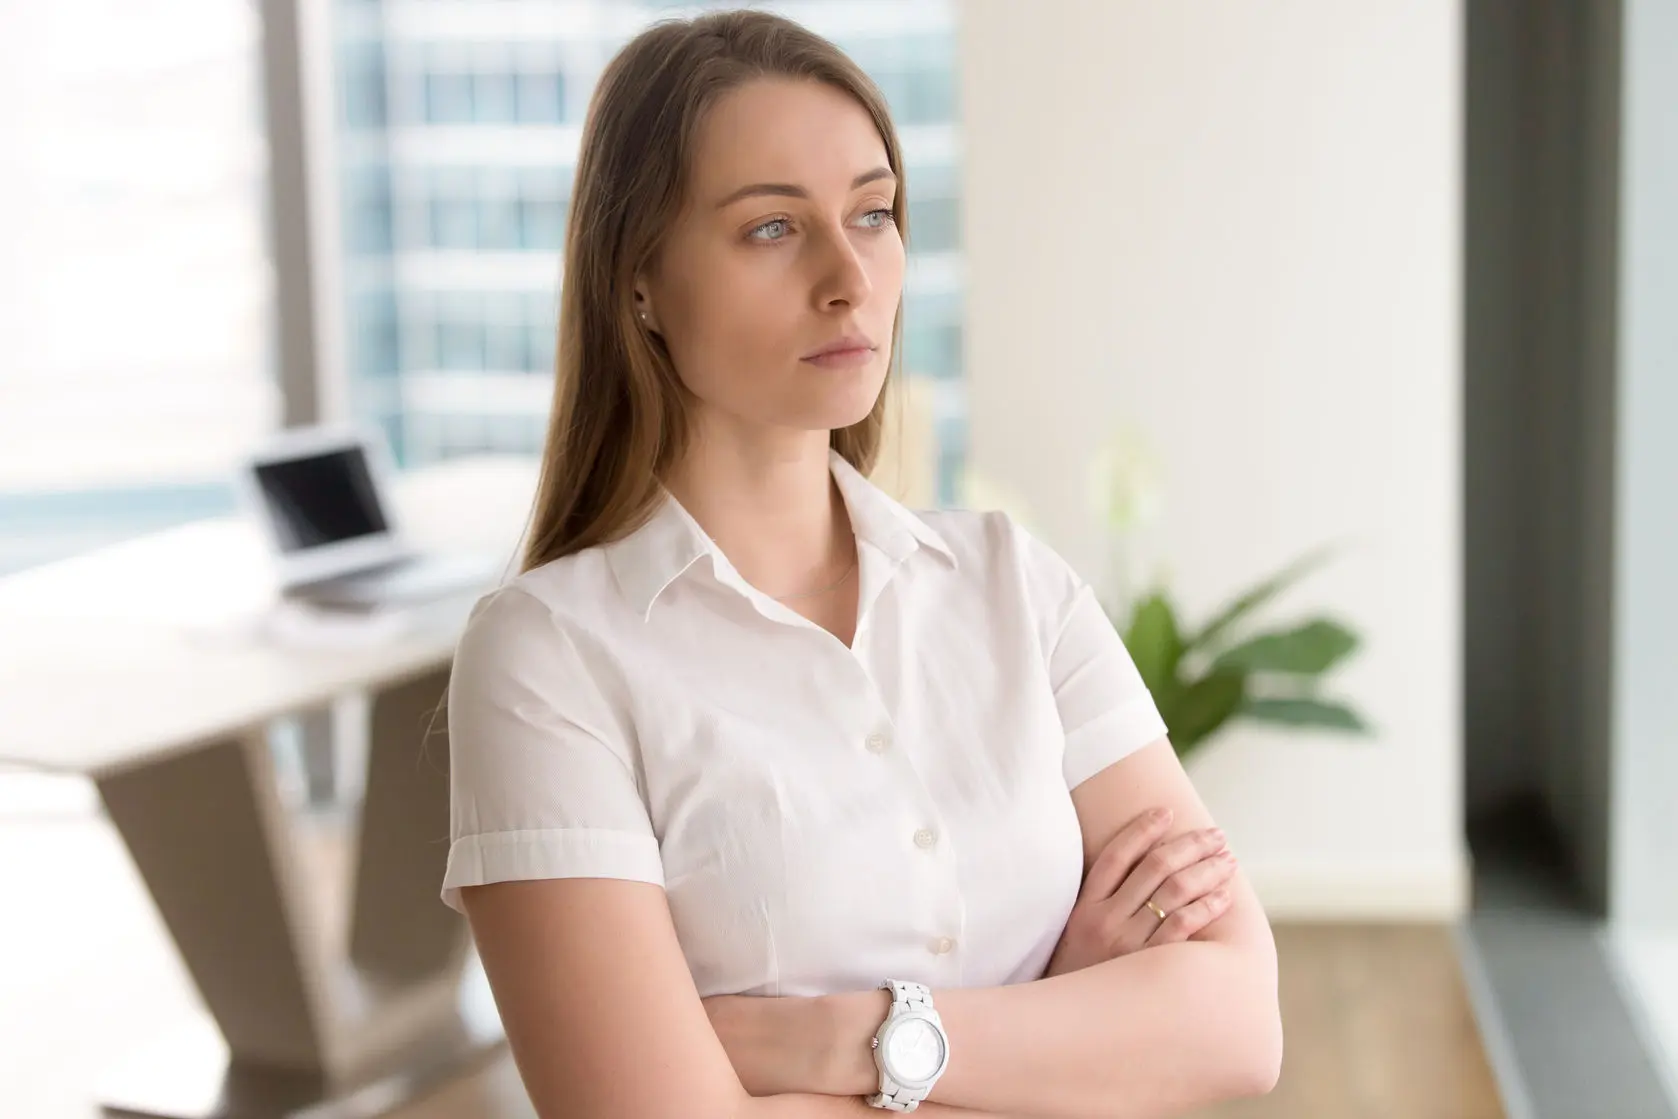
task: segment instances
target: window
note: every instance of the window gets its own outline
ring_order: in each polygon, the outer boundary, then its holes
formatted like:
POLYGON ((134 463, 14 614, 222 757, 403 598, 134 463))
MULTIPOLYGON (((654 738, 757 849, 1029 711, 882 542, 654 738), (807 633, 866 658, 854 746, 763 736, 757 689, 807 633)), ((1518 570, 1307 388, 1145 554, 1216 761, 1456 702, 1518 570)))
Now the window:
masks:
POLYGON ((488 252, 510 252, 524 249, 519 194, 519 178, 505 168, 491 168, 478 177, 476 197, 478 242, 481 250, 488 252))
POLYGON ((520 123, 546 125, 559 124, 563 119, 564 86, 562 76, 550 68, 519 72, 516 77, 516 118, 520 123))
POLYGON ((440 168, 432 171, 429 176, 430 191, 431 245, 437 249, 470 250, 478 249, 478 208, 475 201, 473 174, 470 170, 455 168, 440 168))
POLYGON ((480 124, 512 124, 517 118, 517 103, 515 95, 515 77, 506 71, 485 69, 472 74, 474 111, 474 120, 480 124))
POLYGON ((557 306, 555 298, 544 294, 527 294, 524 299, 524 321, 526 336, 527 368, 534 372, 545 374, 551 374, 555 357, 557 306))
POLYGON ((350 359, 369 374, 381 376, 396 373, 400 367, 399 358, 400 348, 397 310, 393 293, 388 283, 376 282, 358 294, 354 301, 354 313, 351 325, 356 348, 350 359))
POLYGON ((483 369, 485 359, 482 296, 472 293, 451 292, 436 296, 437 318, 437 344, 438 364, 443 370, 474 371, 483 369))
POLYGON ((473 118, 473 92, 471 75, 460 71, 434 71, 425 75, 425 118, 430 124, 447 125, 472 123, 473 118))
POLYGON ((392 246, 392 201, 390 195, 390 176, 388 167, 381 163, 368 162, 350 165, 345 172, 343 227, 346 249, 352 256, 387 254, 392 246))
POLYGON ((961 240, 959 203, 954 197, 927 196, 920 191, 918 183, 911 183, 909 213, 909 237, 911 250, 922 253, 949 253, 960 250, 961 240))
POLYGON ((904 356, 903 361, 905 372, 912 376, 922 376, 942 380, 954 379, 961 374, 963 333, 959 323, 931 323, 910 321, 906 323, 903 335, 904 356))
POLYGON ((401 352, 404 368, 418 371, 436 369, 440 364, 440 329, 435 297, 430 291, 414 291, 403 300, 398 320, 398 327, 402 341, 401 352))
POLYGON ((519 203, 522 229, 521 245, 528 251, 556 254, 562 249, 566 216, 565 192, 559 172, 553 168, 528 169, 521 174, 519 203))
POLYGON ((956 77, 948 66, 933 65, 911 71, 901 76, 900 101, 894 105, 894 111, 900 113, 905 123, 917 125, 952 120, 956 114, 955 105, 956 77))
POLYGON ((346 127, 352 129, 374 129, 383 127, 388 119, 386 99, 386 73, 383 44, 376 41, 361 40, 345 43, 341 49, 340 66, 346 78, 339 84, 342 96, 341 117, 346 127))
POLYGON ((255 5, 156 0, 140 6, 119 0, 56 0, 37 17, 6 20, 8 75, 29 100, 0 106, 0 132, 5 133, 7 214, 0 231, 0 267, 0 332, 6 347, 0 414, 0 571, 8 571, 234 507, 226 465, 276 423, 270 269, 266 227, 266 155, 259 95, 260 40, 255 5))
POLYGON ((499 372, 524 372, 528 365, 526 346, 527 331, 524 316, 524 305, 521 296, 497 293, 486 298, 485 340, 486 344, 486 368, 499 372))

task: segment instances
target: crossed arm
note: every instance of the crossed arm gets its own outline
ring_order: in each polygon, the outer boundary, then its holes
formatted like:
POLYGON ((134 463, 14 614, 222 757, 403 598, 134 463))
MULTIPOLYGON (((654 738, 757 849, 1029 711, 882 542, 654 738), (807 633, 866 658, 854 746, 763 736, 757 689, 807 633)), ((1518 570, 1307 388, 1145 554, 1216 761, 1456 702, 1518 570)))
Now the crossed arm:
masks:
MULTIPOLYGON (((876 1082, 868 1042, 886 1014, 884 991, 815 998, 701 1002, 680 950, 661 889, 644 883, 573 879, 501 883, 464 890, 463 901, 526 1088, 542 1119, 690 1116, 699 1119, 858 1119, 882 1114, 860 1101, 876 1082)), ((985 1116, 1140 1119, 1178 1115, 1200 1104, 1267 1091, 1278 1077, 1282 1046, 1273 941, 1258 901, 1238 870, 1229 878, 1224 912, 1191 939, 1051 973, 1035 982, 999 988, 938 990, 933 995, 950 1037, 952 1060, 921 1112, 930 1119, 978 1119, 985 1116)), ((1161 739, 1077 786, 1072 795, 1082 825, 1086 867, 1099 877, 1099 856, 1122 826, 1152 807, 1171 810, 1173 834, 1205 828, 1211 820, 1167 742, 1161 739)))

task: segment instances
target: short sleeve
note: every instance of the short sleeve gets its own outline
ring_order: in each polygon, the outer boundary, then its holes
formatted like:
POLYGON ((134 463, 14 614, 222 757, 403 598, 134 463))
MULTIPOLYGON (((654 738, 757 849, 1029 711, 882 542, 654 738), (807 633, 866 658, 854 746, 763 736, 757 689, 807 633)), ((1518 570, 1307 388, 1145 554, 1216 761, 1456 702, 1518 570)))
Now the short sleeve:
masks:
POLYGON ((1117 761, 1166 735, 1168 729, 1130 654, 1091 587, 1059 554, 1022 528, 1014 526, 1021 543, 1023 569, 1045 643, 1051 687, 1064 734, 1063 772, 1069 790, 1117 761))
POLYGON ((1075 592, 1069 613, 1050 654, 1049 669, 1055 700, 1065 735, 1063 769, 1068 789, 1074 788, 1113 763, 1167 735, 1167 727, 1130 654, 1087 583, 1075 592))
POLYGON ((449 684, 447 708, 450 765, 451 841, 442 890, 443 902, 459 911, 462 887, 512 880, 584 877, 629 879, 663 885, 661 858, 624 729, 627 722, 601 685, 610 675, 541 600, 515 585, 500 589, 476 604, 457 648, 449 684))

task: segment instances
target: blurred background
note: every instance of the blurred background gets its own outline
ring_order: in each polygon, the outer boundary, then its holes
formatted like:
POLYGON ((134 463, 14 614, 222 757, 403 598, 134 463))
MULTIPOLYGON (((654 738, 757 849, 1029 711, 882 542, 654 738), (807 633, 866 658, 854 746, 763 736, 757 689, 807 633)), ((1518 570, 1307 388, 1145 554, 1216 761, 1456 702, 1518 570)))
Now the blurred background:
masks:
MULTIPOLYGON (((1164 4, 1119 0, 787 0, 772 4, 847 49, 888 96, 904 141, 911 218, 902 382, 879 480, 912 505, 1005 505, 1097 583, 1167 713, 1185 763, 1253 878, 1279 934, 1289 1055, 1278 1092, 1223 1115, 1637 1118, 1678 1114, 1678 515, 1678 1, 1306 0, 1164 4)), ((147 1115, 256 1115, 204 1060, 153 1062, 145 1089, 113 1075, 145 1045, 210 1011, 243 1053, 332 1081, 361 1037, 311 977, 379 921, 354 832, 378 772, 379 698, 420 670, 445 672, 449 628, 264 629, 274 583, 234 484, 238 461, 279 430, 329 423, 365 424, 389 447, 393 499, 421 541, 512 550, 549 407, 563 236, 582 120, 600 69, 652 20, 722 6, 593 0, 0 0, 0 646, 0 1115, 83 1119, 105 1103, 170 1098, 147 1115), (252 971, 192 898, 192 850, 270 805, 284 810, 249 848, 278 899, 310 1043, 252 1041, 265 1027, 230 1025, 252 971), (232 727, 268 765, 190 835, 163 826, 204 799, 144 777, 232 727)), ((343 1114, 526 1116, 509 1061, 494 1054, 343 1114)), ((398 1031, 366 1046, 431 1069, 398 1031)))

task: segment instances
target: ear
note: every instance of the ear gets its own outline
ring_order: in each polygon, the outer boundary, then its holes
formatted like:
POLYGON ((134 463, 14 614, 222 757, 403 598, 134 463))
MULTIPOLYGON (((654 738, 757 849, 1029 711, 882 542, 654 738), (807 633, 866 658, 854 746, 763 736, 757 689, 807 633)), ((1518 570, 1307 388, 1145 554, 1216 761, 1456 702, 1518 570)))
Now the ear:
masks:
POLYGON ((651 333, 658 333, 657 320, 653 313, 649 289, 646 280, 637 280, 634 289, 634 300, 636 315, 642 326, 651 333))

